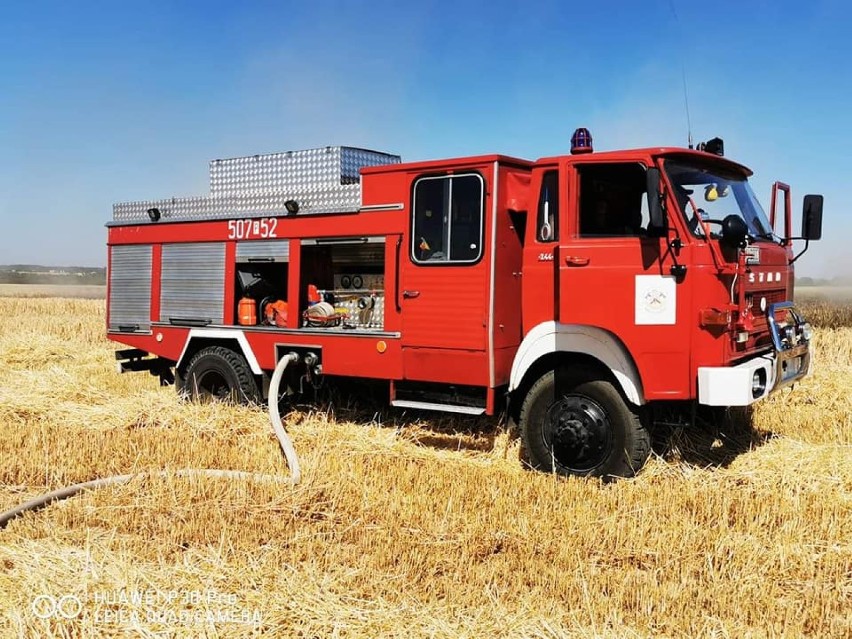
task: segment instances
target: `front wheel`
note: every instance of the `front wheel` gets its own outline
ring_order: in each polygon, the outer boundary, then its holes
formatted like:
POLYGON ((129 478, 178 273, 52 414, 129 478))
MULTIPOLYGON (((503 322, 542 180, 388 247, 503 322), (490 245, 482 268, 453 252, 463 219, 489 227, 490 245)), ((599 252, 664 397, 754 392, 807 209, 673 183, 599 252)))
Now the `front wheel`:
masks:
POLYGON ((650 455, 650 434, 636 414, 629 409, 622 397, 610 382, 602 380, 573 380, 567 374, 549 371, 532 386, 524 399, 520 414, 520 426, 528 459, 532 466, 540 470, 566 475, 601 477, 629 477, 635 475, 650 455))

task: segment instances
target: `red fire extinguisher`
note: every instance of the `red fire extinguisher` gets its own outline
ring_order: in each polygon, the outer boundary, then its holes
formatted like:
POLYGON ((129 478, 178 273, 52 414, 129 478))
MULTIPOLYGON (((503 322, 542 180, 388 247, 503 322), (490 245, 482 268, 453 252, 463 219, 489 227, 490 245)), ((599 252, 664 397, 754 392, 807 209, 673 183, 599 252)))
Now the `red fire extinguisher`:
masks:
POLYGON ((257 306, 255 300, 249 297, 245 297, 240 300, 238 306, 238 321, 239 325, 252 326, 257 324, 257 306))

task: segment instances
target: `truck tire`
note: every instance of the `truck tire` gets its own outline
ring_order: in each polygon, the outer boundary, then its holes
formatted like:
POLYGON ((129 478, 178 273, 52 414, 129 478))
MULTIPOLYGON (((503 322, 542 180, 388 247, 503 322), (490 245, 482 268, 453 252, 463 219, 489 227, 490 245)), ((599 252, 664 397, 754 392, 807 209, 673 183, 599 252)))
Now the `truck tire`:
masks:
POLYGON ((535 469, 567 475, 610 478, 634 476, 645 463, 650 453, 650 434, 637 415, 630 410, 616 388, 608 380, 574 378, 569 373, 549 371, 533 384, 524 398, 519 419, 527 460, 535 469))
POLYGON ((186 373, 178 377, 178 391, 194 401, 229 401, 237 403, 261 403, 260 391, 256 380, 244 357, 240 354, 226 347, 220 346, 209 346, 198 351, 191 359, 186 369, 186 373))

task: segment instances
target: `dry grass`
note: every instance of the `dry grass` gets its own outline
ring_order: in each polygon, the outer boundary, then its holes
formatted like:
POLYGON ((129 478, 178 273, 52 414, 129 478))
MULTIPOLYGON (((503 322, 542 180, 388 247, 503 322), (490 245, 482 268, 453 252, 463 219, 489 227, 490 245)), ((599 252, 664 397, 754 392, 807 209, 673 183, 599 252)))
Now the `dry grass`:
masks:
POLYGON ((807 319, 814 327, 829 328, 839 328, 852 326, 852 302, 842 303, 833 302, 822 299, 814 299, 799 303, 798 307, 807 319))
MULTIPOLYGON (((304 482, 297 488, 239 481, 152 479, 90 493, 17 520, 0 533, 0 635, 8 637, 244 637, 267 636, 308 637, 644 637, 849 636, 852 631, 852 404, 847 386, 852 372, 852 328, 819 331, 815 340, 818 372, 793 393, 785 392, 756 407, 753 432, 733 427, 711 434, 676 427, 638 479, 606 485, 591 481, 564 480, 524 471, 518 463, 518 441, 489 421, 429 421, 389 411, 366 417, 347 408, 290 414, 288 424, 303 462, 304 482), (77 596, 84 608, 74 620, 36 618, 30 606, 40 594, 77 596), (181 621, 191 611, 259 615, 258 624, 181 621)), ((134 470, 197 467, 284 472, 265 414, 256 408, 185 405, 148 375, 116 375, 111 344, 103 340, 103 301, 66 301, 60 317, 49 300, 3 299, 0 310, 0 509, 67 483, 134 470)))
POLYGON ((852 287, 832 286, 815 286, 813 287, 800 287, 796 289, 795 294, 798 305, 810 323, 816 327, 833 328, 852 327, 852 287))

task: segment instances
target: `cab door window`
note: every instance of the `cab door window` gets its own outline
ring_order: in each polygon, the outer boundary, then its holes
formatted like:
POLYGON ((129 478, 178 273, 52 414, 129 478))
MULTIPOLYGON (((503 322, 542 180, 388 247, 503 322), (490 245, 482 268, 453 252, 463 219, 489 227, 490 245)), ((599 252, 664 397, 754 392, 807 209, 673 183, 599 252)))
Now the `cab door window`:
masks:
POLYGON ((646 193, 646 171, 643 165, 636 163, 614 163, 612 164, 591 164, 578 166, 579 178, 579 235, 584 238, 646 236, 649 222, 646 193))
POLYGON ((412 261, 421 264, 462 263, 476 263, 482 256, 484 182, 479 174, 470 173, 448 176, 422 177, 415 182, 413 192, 413 211, 411 253, 412 261))
POLYGON ((536 237, 539 242, 550 242, 559 240, 558 226, 559 218, 559 193, 558 172, 554 170, 545 173, 542 180, 537 217, 537 230, 536 237))

